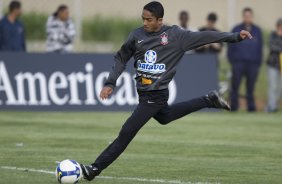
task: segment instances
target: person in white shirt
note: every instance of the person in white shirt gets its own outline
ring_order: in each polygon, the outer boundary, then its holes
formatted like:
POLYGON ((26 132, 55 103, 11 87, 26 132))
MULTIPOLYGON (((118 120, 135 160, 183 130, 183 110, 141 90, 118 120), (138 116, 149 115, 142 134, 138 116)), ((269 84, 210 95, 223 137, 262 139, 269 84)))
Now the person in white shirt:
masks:
POLYGON ((74 38, 76 33, 74 24, 72 20, 70 19, 69 14, 69 10, 67 6, 65 5, 60 5, 55 13, 52 14, 48 19, 46 25, 47 41, 46 46, 46 50, 47 52, 68 53, 72 51, 73 49, 73 44, 74 38))

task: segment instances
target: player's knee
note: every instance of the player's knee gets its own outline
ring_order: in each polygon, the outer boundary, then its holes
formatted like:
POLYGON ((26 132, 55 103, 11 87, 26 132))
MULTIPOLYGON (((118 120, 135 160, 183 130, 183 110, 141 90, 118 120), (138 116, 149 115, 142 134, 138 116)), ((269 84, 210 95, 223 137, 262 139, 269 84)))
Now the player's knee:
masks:
POLYGON ((162 125, 167 125, 170 121, 167 119, 157 119, 158 123, 162 125))

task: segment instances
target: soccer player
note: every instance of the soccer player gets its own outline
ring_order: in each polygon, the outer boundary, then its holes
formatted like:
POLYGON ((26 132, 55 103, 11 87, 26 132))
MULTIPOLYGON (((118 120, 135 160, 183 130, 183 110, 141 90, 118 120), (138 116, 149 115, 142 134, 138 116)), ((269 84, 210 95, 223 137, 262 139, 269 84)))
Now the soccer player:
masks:
POLYGON ((252 39, 251 33, 243 30, 239 33, 228 33, 208 31, 204 32, 192 32, 184 30, 176 26, 169 26, 163 25, 163 19, 164 11, 163 6, 158 2, 154 1, 144 5, 142 16, 143 22, 143 26, 132 31, 127 40, 122 46, 115 56, 115 64, 110 73, 100 94, 100 99, 107 99, 112 93, 118 78, 124 70, 129 59, 133 56, 135 61, 136 75, 136 82, 139 99, 139 103, 132 114, 126 121, 122 127, 117 138, 103 151, 93 164, 88 166, 81 164, 83 175, 85 179, 91 181, 113 162, 126 148, 138 132, 152 117, 157 120, 160 124, 165 125, 186 115, 204 108, 218 108, 230 110, 229 105, 214 91, 204 96, 169 106, 167 102, 169 96, 168 85, 172 79, 176 72, 176 67, 185 52, 206 44, 218 42, 238 42, 245 39, 252 39))

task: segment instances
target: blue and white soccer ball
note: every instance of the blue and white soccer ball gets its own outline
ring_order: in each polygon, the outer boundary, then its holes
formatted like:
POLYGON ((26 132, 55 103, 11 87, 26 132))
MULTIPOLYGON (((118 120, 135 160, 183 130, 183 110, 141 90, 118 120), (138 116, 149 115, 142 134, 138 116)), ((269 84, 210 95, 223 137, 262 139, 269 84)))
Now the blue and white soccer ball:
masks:
POLYGON ((65 160, 61 162, 60 162, 57 167, 56 170, 56 177, 59 183, 68 184, 72 184, 76 183, 83 178, 82 173, 81 167, 80 166, 76 161, 72 160, 65 160))

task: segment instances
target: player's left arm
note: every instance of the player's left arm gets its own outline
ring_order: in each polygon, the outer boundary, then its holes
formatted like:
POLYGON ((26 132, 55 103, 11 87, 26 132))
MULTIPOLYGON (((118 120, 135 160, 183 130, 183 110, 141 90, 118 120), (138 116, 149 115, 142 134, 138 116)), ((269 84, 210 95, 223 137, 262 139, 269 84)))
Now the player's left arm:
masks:
POLYGON ((243 30, 237 33, 221 32, 212 31, 194 32, 185 31, 181 33, 179 38, 180 40, 180 44, 181 48, 185 51, 191 50, 204 45, 212 43, 231 42, 229 43, 239 42, 245 39, 252 39, 252 35, 247 31, 243 30))

